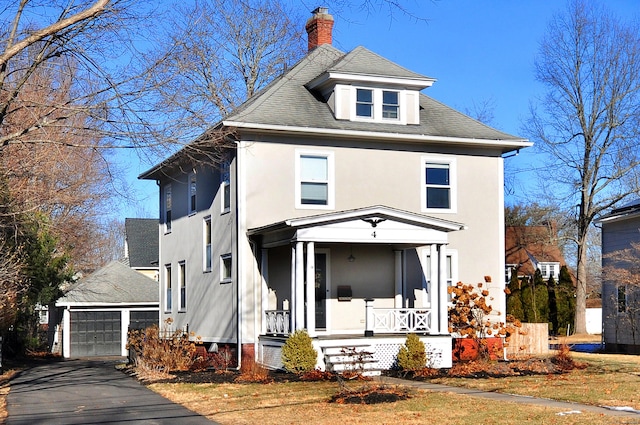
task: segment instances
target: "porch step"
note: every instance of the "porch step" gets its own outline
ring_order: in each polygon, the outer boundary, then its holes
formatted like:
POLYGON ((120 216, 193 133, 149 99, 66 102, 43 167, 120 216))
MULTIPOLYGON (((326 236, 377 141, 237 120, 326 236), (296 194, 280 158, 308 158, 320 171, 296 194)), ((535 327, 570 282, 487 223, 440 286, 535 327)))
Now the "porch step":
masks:
POLYGON ((335 346, 323 347, 323 354, 326 367, 326 370, 339 373, 348 372, 353 372, 360 373, 364 376, 377 376, 381 375, 381 371, 377 366, 378 360, 373 359, 374 351, 370 345, 349 345, 347 346, 335 346))

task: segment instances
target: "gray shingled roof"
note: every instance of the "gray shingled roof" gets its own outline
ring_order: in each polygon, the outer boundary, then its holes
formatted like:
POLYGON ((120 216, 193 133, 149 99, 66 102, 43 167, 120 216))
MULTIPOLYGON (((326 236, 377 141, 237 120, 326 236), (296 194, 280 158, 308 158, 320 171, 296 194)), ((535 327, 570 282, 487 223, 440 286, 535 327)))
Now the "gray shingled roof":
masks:
POLYGON ((88 303, 119 304, 144 303, 159 303, 158 282, 118 262, 114 261, 85 278, 82 279, 62 297, 57 300, 56 305, 66 305, 72 303, 88 303))
POLYGON ((159 251, 158 220, 146 218, 125 218, 125 233, 128 246, 128 258, 129 266, 133 268, 158 268, 159 251))
POLYGON ((421 75, 411 72, 361 47, 346 55, 330 45, 321 45, 304 58, 288 72, 247 101, 242 106, 225 118, 225 122, 247 123, 251 124, 315 128, 427 136, 495 140, 520 141, 524 139, 497 130, 481 123, 423 94, 420 98, 420 125, 404 125, 336 120, 328 105, 318 95, 307 89, 305 85, 328 70, 338 70, 351 73, 361 73, 409 78, 427 78, 421 75))
POLYGON ((416 79, 431 79, 429 77, 413 72, 361 46, 360 46, 345 55, 332 66, 327 69, 327 71, 361 75, 389 77, 416 79))
MULTIPOLYGON (((406 69, 362 47, 357 48, 347 55, 327 43, 314 49, 295 65, 233 111, 220 123, 216 123, 212 128, 223 124, 231 126, 266 128, 272 126, 284 131, 286 127, 301 129, 333 131, 362 132, 367 138, 371 132, 406 137, 426 143, 442 138, 442 143, 448 143, 447 138, 470 140, 473 145, 482 146, 483 141, 493 141, 507 142, 502 150, 506 152, 530 145, 525 139, 494 129, 459 112, 421 93, 420 98, 420 124, 404 125, 343 120, 336 119, 327 103, 318 93, 308 89, 307 85, 316 78, 328 72, 334 71, 339 73, 414 79, 424 82, 430 78, 406 69)), ((164 168, 169 167, 181 157, 179 152, 139 176, 144 179, 157 179, 164 168)))

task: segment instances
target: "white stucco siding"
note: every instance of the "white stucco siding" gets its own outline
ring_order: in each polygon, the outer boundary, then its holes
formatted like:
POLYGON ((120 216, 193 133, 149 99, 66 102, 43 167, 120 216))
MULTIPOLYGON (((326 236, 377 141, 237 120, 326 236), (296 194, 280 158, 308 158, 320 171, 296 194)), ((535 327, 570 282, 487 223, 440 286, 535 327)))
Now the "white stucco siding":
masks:
MULTIPOLYGON (((235 282, 221 283, 220 259, 222 255, 233 253, 232 239, 235 232, 235 214, 233 210, 226 213, 221 213, 221 199, 219 170, 208 167, 198 167, 196 171, 197 185, 196 196, 197 210, 189 215, 188 208, 188 173, 179 173, 160 183, 160 190, 163 195, 165 185, 170 183, 172 196, 172 231, 166 234, 162 224, 160 236, 160 306, 161 326, 165 325, 165 320, 171 318, 172 322, 168 329, 186 329, 204 341, 233 342, 236 336, 236 326, 235 313, 237 308, 235 282), (211 271, 206 271, 204 258, 205 252, 204 236, 205 220, 208 216, 211 221, 212 245, 211 271), (186 281, 186 308, 180 309, 180 286, 179 269, 181 261, 185 263, 186 281), (172 281, 172 302, 170 311, 166 309, 166 265, 171 265, 172 281), (202 308, 207 301, 210 307, 202 308)), ((164 216, 164 199, 161 203, 161 216, 164 216)))

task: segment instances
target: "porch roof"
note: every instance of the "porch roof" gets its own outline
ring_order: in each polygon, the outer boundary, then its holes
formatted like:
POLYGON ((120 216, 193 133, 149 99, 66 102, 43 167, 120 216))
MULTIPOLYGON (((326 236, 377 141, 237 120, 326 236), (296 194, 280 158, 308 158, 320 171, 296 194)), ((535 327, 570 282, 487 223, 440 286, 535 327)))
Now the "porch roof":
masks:
POLYGON ((420 245, 432 243, 447 243, 447 232, 462 230, 466 228, 464 224, 379 205, 374 206, 290 219, 257 228, 247 230, 249 236, 262 236, 264 246, 274 246, 296 241, 367 243, 382 243, 420 245))

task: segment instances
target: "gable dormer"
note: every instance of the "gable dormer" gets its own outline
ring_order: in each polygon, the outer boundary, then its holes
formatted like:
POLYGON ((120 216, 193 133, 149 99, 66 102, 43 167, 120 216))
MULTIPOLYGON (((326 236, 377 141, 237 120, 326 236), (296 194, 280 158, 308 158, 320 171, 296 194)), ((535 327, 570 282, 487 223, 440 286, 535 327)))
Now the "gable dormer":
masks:
POLYGON ((419 95, 421 90, 432 85, 435 79, 417 74, 375 54, 359 46, 323 73, 308 83, 306 87, 320 95, 328 104, 336 119, 344 120, 406 125, 407 124, 419 124, 419 95))

